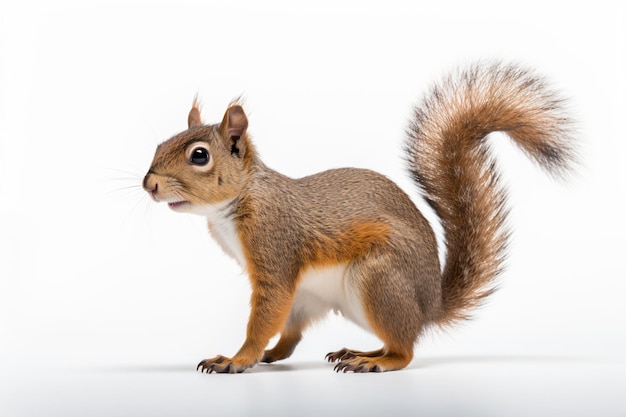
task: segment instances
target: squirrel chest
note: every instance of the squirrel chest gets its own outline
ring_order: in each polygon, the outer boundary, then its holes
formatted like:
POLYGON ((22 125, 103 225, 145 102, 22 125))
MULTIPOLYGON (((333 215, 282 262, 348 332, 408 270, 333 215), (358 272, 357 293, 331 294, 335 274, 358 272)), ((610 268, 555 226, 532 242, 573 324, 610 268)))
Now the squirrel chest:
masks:
POLYGON ((197 214, 205 216, 208 222, 210 233, 224 251, 233 258, 244 268, 247 266, 242 244, 238 235, 234 219, 234 213, 232 209, 233 200, 227 200, 213 205, 205 205, 199 208, 197 214))

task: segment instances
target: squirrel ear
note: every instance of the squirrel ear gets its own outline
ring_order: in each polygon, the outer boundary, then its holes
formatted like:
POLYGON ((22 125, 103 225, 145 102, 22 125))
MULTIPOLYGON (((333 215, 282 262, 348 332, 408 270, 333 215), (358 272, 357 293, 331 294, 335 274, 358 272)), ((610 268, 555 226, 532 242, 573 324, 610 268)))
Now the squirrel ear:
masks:
POLYGON ((240 157, 245 153, 246 147, 246 130, 248 126, 248 120, 242 107, 238 104, 233 104, 227 109, 220 127, 220 132, 225 139, 227 139, 227 144, 230 148, 231 154, 240 157))
POLYGON ((194 99, 193 104, 188 116, 188 128, 190 128, 200 126, 203 124, 201 120, 200 109, 200 107, 197 95, 194 99))

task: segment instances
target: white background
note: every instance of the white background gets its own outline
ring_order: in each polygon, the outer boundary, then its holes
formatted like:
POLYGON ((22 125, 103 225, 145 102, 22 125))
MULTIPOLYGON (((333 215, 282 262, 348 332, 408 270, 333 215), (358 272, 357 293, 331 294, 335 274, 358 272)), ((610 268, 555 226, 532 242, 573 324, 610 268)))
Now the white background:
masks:
POLYGON ((392 411, 397 415, 622 415, 626 413, 625 386, 626 323, 623 201, 625 173, 626 14, 624 3, 607 1, 289 2, 2 1, 0 8, 0 416, 188 415, 377 415, 392 411), (500 279, 500 289, 469 323, 425 336, 416 348, 416 358, 407 370, 383 375, 337 375, 322 359, 327 352, 346 346, 362 350, 380 346, 376 338, 336 316, 309 330, 294 356, 282 364, 259 366, 241 376, 201 375, 193 369, 199 360, 219 354, 232 355, 244 339, 249 291, 247 279, 210 239, 201 218, 173 213, 151 202, 139 186, 157 143, 184 129, 193 95, 200 94, 205 122, 219 122, 229 100, 244 93, 253 139, 267 164, 294 178, 336 166, 370 167, 392 178, 418 200, 415 188, 407 178, 400 148, 412 105, 443 72, 479 59, 508 59, 537 69, 570 99, 571 114, 578 120, 581 162, 576 175, 561 183, 551 181, 498 136, 497 149, 511 196, 513 238, 507 272, 500 279))

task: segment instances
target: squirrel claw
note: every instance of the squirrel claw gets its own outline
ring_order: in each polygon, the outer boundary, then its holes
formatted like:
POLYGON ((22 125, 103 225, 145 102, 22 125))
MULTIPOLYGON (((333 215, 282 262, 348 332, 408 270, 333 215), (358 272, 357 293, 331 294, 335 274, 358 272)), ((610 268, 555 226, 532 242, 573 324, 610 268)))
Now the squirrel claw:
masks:
POLYGON ((362 358, 355 357, 355 358, 344 360, 342 360, 333 367, 336 372, 341 372, 345 373, 350 372, 359 373, 378 372, 382 372, 382 368, 378 365, 369 364, 368 361, 362 358))
POLYGON ((329 362, 335 362, 355 358, 358 354, 359 353, 346 348, 343 348, 338 351, 328 353, 325 357, 325 359, 329 362))
POLYGON ((240 373, 249 367, 248 366, 242 365, 237 366, 232 359, 226 357, 221 355, 215 357, 210 359, 206 359, 200 362, 197 367, 198 372, 210 374, 211 373, 240 373))

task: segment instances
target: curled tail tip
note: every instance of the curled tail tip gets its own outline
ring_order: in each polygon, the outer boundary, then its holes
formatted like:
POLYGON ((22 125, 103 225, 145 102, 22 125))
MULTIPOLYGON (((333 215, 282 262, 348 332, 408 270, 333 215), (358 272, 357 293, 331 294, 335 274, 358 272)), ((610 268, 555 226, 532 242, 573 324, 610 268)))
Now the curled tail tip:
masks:
POLYGON ((479 61, 452 71, 439 82, 434 84, 422 100, 414 107, 413 116, 408 128, 406 147, 411 165, 416 165, 420 154, 428 152, 430 143, 439 142, 438 136, 458 136, 457 145, 466 137, 471 140, 480 139, 492 132, 501 131, 507 133, 526 154, 554 178, 567 178, 578 164, 579 158, 574 139, 578 130, 575 121, 570 117, 569 100, 551 86, 547 79, 533 70, 518 63, 507 63, 496 61, 479 61))

